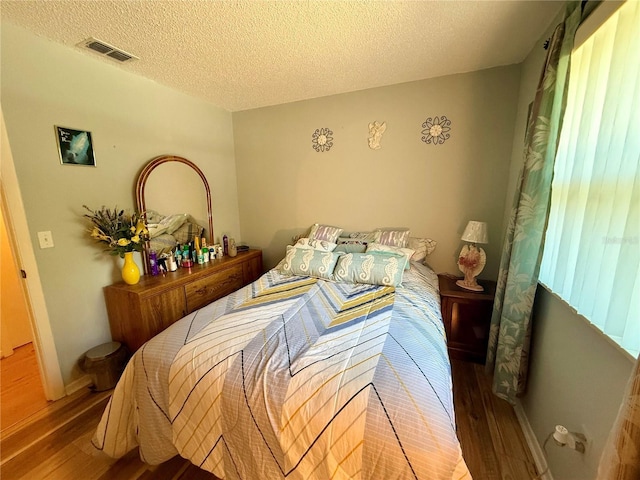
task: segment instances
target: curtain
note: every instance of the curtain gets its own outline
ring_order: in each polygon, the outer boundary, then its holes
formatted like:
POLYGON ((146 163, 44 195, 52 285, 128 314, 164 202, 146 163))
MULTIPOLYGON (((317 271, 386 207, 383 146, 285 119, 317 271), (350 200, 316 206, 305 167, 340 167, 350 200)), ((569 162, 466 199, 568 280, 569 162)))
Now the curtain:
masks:
POLYGON ((523 393, 526 384, 531 330, 530 319, 543 251, 544 237, 548 219, 553 168, 567 95, 570 58, 576 31, 582 19, 582 9, 579 1, 567 2, 564 21, 557 26, 549 43, 546 59, 528 121, 524 152, 524 160, 505 237, 491 322, 487 358, 487 371, 493 371, 493 390, 494 394, 514 404, 516 396, 523 393))
POLYGON ((599 329, 635 357, 640 353, 640 241, 640 34, 640 2, 627 2, 616 10, 581 46, 574 50, 571 60, 571 75, 566 112, 555 164, 549 220, 546 236, 546 244, 540 271, 540 281, 599 329))
POLYGON ((640 480, 640 356, 636 361, 635 367, 628 384, 622 404, 610 435, 605 446, 600 462, 597 480, 640 480))

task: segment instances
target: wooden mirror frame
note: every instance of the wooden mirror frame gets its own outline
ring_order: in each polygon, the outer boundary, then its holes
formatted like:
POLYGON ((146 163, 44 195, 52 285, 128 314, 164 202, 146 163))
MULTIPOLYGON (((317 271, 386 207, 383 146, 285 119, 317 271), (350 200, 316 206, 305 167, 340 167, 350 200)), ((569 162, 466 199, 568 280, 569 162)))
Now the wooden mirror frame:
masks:
MULTIPOLYGON (((162 155, 154 158, 145 166, 139 175, 136 184, 136 202, 138 211, 143 215, 146 222, 146 212, 145 189, 148 178, 153 171, 162 164, 169 162, 178 162, 186 165, 193 169, 198 174, 202 180, 205 188, 208 216, 208 234, 210 245, 214 245, 214 239, 211 198, 210 188, 207 180, 203 172, 193 162, 182 157, 171 155, 162 155)), ((148 242, 142 252, 144 273, 149 274, 149 269, 148 242)))

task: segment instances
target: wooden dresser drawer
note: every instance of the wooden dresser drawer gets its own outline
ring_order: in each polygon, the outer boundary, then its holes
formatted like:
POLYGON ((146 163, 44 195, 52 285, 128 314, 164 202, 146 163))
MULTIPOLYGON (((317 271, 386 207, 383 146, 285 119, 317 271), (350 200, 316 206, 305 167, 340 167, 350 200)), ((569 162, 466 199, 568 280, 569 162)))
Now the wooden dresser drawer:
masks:
POLYGON ((236 265, 201 279, 193 282, 185 286, 187 305, 187 309, 189 313, 202 307, 238 289, 243 286, 243 265, 236 265))
POLYGON ((187 314, 185 295, 183 287, 178 287, 161 293, 156 295, 145 297, 141 299, 140 314, 142 321, 136 324, 135 328, 141 332, 140 339, 135 341, 129 348, 137 349, 144 343, 145 339, 153 337, 187 314))
POLYGON ((126 344, 132 353, 148 340, 184 316, 240 288, 258 278, 262 273, 262 252, 258 250, 250 250, 233 257, 226 256, 203 265, 196 265, 190 268, 180 268, 176 271, 156 276, 144 275, 136 285, 128 285, 121 281, 105 287, 104 291, 112 339, 126 344))

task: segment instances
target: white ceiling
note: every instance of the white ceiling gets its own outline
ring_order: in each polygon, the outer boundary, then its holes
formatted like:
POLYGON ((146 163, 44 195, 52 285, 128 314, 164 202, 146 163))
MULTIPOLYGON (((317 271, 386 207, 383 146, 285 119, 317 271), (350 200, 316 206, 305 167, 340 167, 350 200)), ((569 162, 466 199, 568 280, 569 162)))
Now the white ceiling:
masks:
POLYGON ((88 50, 82 50, 87 55, 203 99, 230 111, 236 111, 516 63, 523 60, 565 3, 560 1, 399 1, 242 0, 224 1, 202 0, 108 0, 102 1, 0 0, 2 18, 52 40, 77 49, 76 44, 90 37, 95 37, 136 56, 141 60, 122 64, 88 50))

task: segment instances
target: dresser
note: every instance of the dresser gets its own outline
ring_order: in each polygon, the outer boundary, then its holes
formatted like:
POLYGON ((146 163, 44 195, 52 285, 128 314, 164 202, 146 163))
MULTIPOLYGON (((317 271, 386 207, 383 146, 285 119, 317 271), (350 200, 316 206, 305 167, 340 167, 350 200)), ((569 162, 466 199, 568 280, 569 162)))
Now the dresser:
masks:
POLYGON ((129 285, 121 281, 105 287, 104 292, 112 339, 124 343, 133 353, 148 340, 184 316, 254 281, 262 275, 262 250, 249 250, 234 257, 227 256, 201 265, 195 265, 190 268, 180 268, 176 271, 155 276, 143 275, 137 285, 129 285))
POLYGON ((478 280, 479 284, 485 288, 483 292, 468 291, 456 285, 458 278, 443 274, 438 275, 441 300, 441 309, 447 337, 447 344, 450 357, 485 364, 491 318, 496 286, 496 282, 492 281, 478 280))

